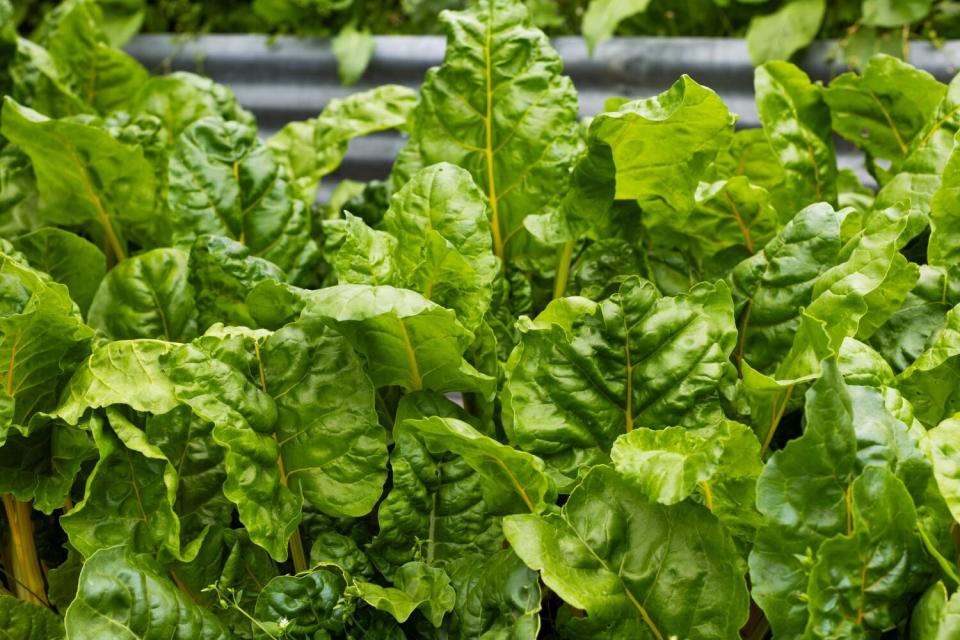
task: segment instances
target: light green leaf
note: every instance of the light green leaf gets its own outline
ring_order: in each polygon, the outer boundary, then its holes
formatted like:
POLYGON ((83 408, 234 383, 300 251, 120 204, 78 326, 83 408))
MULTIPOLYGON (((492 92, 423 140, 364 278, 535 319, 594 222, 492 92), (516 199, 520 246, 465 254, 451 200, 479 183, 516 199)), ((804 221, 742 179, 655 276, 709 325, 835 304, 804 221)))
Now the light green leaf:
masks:
POLYGON ((941 493, 956 521, 960 522, 960 445, 960 417, 956 415, 943 421, 927 432, 924 442, 924 447, 933 465, 934 475, 941 493))
POLYGON ((375 41, 371 33, 366 30, 357 30, 353 23, 343 27, 340 31, 332 40, 331 49, 337 60, 339 78, 342 85, 347 86, 354 84, 360 79, 367 67, 375 49, 375 41))
POLYGON ((114 261, 122 261, 127 255, 125 238, 129 237, 147 246, 163 240, 161 228, 164 224, 154 216, 155 182, 153 171, 140 148, 127 146, 116 141, 104 130, 92 125, 62 120, 52 120, 7 98, 4 103, 1 132, 8 138, 20 146, 32 159, 40 194, 43 220, 53 224, 71 224, 94 223, 102 234, 109 258, 114 261))
POLYGON ((753 597, 766 614, 774 634, 789 637, 801 637, 809 619, 806 592, 809 569, 808 550, 812 553, 828 538, 847 531, 849 492, 855 470, 857 445, 850 396, 834 363, 827 361, 823 363, 823 375, 806 394, 806 429, 801 437, 791 441, 768 461, 757 485, 757 505, 766 523, 760 528, 749 561, 753 597))
POLYGON ((925 18, 930 13, 932 0, 863 0, 862 7, 862 20, 865 25, 880 27, 901 27, 925 18))
POLYGON ((751 61, 756 66, 775 60, 788 60, 797 52, 809 46, 819 33, 826 9, 826 0, 792 0, 785 3, 772 13, 754 16, 751 20, 746 35, 747 46, 751 61))
POLYGON ((636 199, 645 212, 650 209, 663 216, 687 213, 693 207, 697 185, 709 164, 720 150, 728 146, 732 136, 735 119, 716 93, 684 75, 669 89, 656 97, 625 103, 618 111, 599 114, 591 124, 589 135, 610 145, 616 170, 616 199, 636 199))
POLYGON ((544 515, 512 515, 504 519, 504 532, 517 555, 531 568, 540 571, 544 583, 571 606, 586 612, 586 618, 569 618, 569 637, 614 638, 733 638, 747 618, 748 599, 743 570, 730 536, 704 507, 686 502, 670 506, 655 504, 608 466, 590 468, 559 513, 544 515), (687 594, 678 601, 676 593, 687 594))
POLYGON ((960 195, 960 181, 957 176, 960 170, 960 147, 955 141, 954 146, 938 183, 939 187, 933 195, 930 212, 930 234, 927 257, 929 264, 949 267, 957 264, 960 259, 960 210, 957 206, 957 200, 960 195))
POLYGON ((898 377, 899 388, 914 407, 918 418, 926 425, 933 426, 960 410, 956 391, 960 386, 960 313, 960 305, 947 312, 945 325, 932 339, 927 349, 905 370, 898 377))
POLYGON ((309 120, 289 123, 266 142, 278 163, 284 167, 287 178, 297 186, 307 204, 312 204, 317 192, 319 179, 337 169, 344 157, 351 139, 394 128, 403 128, 417 102, 416 93, 411 89, 397 85, 385 85, 375 89, 331 100, 317 117, 309 120))
POLYGON ((946 87, 927 72, 916 68, 893 56, 879 55, 872 57, 860 75, 850 71, 833 79, 823 93, 823 97, 830 108, 834 130, 848 140, 866 151, 873 158, 900 160, 906 156, 911 142, 933 116, 946 91, 946 87))
POLYGON ((188 252, 175 248, 160 248, 131 258, 116 266, 101 283, 89 311, 88 321, 91 326, 102 331, 111 339, 118 340, 143 338, 179 342, 190 340, 197 334, 196 307, 192 289, 188 282, 188 252))
POLYGON ((61 229, 46 227, 13 239, 12 243, 17 250, 22 253, 32 267, 48 274, 55 280, 67 286, 71 296, 78 306, 82 314, 86 314, 97 288, 105 273, 106 267, 104 255, 95 245, 77 235, 61 229))
POLYGON ((396 285, 401 277, 396 265, 397 238, 387 232, 372 229, 361 219, 345 211, 343 220, 324 221, 324 230, 329 239, 333 226, 344 233, 343 242, 332 257, 332 263, 336 270, 338 284, 345 284, 396 285))
POLYGON ((418 609, 422 612, 434 627, 439 627, 446 613, 453 609, 456 601, 456 593, 449 583, 451 579, 443 569, 435 568, 421 562, 410 562, 399 568, 393 578, 394 587, 385 587, 357 579, 351 587, 362 599, 375 608, 390 613, 399 622, 405 622, 414 611, 418 609))
POLYGON ((837 199, 837 177, 836 156, 833 144, 830 112, 823 98, 822 89, 813 83, 803 71, 788 62, 768 62, 755 70, 755 85, 757 108, 764 130, 786 173, 785 188, 795 211, 816 202, 825 201, 835 206, 837 199))
POLYGON ((307 297, 303 317, 323 318, 334 324, 338 329, 365 358, 368 372, 376 386, 397 385, 411 390, 430 389, 437 391, 477 391, 485 393, 492 389, 493 379, 479 372, 461 357, 474 337, 460 323, 453 312, 442 308, 412 291, 386 286, 340 285, 310 292, 307 297))
POLYGON ((180 592, 161 570, 146 557, 134 554, 129 548, 120 546, 98 551, 86 561, 81 572, 77 597, 67 610, 65 624, 68 636, 72 640, 101 640, 108 637, 118 640, 226 640, 231 636, 212 613, 196 605, 187 595, 180 592))
POLYGON ((153 340, 128 340, 106 343, 94 350, 91 356, 77 369, 66 388, 55 414, 73 426, 88 409, 124 404, 135 410, 153 413, 166 413, 177 405, 173 385, 160 367, 160 358, 175 349, 174 344, 153 340))
POLYGON ((960 634, 960 597, 955 592, 948 600, 948 594, 942 582, 937 582, 929 588, 914 608, 910 626, 910 639, 915 640, 948 640, 960 634))
POLYGON ((802 209, 763 250, 735 267, 729 276, 738 322, 739 339, 735 357, 738 362, 746 361, 757 371, 768 373, 773 371, 790 350, 801 322, 801 310, 809 304, 815 284, 822 273, 837 262, 840 249, 840 216, 827 203, 817 203, 802 209))
POLYGON ((591 54, 596 46, 609 39, 614 33, 617 27, 623 20, 636 14, 644 12, 650 3, 650 0, 591 0, 584 15, 581 28, 582 34, 588 45, 591 54))
POLYGON ((464 167, 488 196, 495 254, 506 262, 518 260, 524 263, 553 259, 553 252, 539 244, 523 225, 526 216, 548 213, 559 201, 566 188, 578 150, 576 93, 568 77, 561 76, 562 61, 542 32, 529 26, 524 6, 511 0, 481 0, 469 11, 444 13, 439 17, 448 37, 448 50, 443 64, 428 74, 422 87, 409 143, 401 152, 394 167, 394 185, 399 188, 417 169, 442 161, 464 167))

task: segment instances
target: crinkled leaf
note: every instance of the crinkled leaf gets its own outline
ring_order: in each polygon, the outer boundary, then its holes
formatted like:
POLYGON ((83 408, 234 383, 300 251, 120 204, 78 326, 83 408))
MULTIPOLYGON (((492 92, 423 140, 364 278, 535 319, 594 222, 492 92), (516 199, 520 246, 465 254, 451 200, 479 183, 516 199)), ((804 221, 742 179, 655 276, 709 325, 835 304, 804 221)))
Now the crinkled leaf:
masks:
POLYGON ((742 563, 738 560, 732 540, 716 519, 703 507, 688 502, 667 506, 650 502, 643 493, 609 467, 601 466, 589 470, 558 514, 507 516, 503 529, 514 550, 528 566, 541 572, 544 583, 571 606, 586 612, 586 617, 569 619, 570 633, 576 637, 611 638, 666 638, 670 637, 733 638, 747 618, 748 599, 742 563), (678 600, 676 593, 686 594, 678 600))
POLYGON ((377 609, 390 613, 399 622, 405 622, 415 610, 420 610, 435 627, 439 627, 446 613, 453 609, 456 601, 456 593, 450 585, 450 578, 443 569, 432 567, 424 563, 415 561, 406 564, 398 569, 393 578, 394 587, 384 587, 380 585, 360 580, 355 581, 351 588, 366 602, 377 609))
POLYGON ((935 336, 925 351, 905 370, 898 377, 898 383, 904 395, 914 407, 918 418, 928 426, 935 425, 960 410, 957 397, 957 390, 960 386, 960 322, 960 305, 947 312, 945 325, 935 336))
MULTIPOLYGON (((285 575, 276 577, 266 584, 257 598, 254 613, 256 620, 279 632, 281 620, 287 620, 284 637, 305 640, 317 637, 328 637, 328 633, 344 632, 344 612, 340 603, 346 587, 343 575, 337 570, 320 567, 307 573, 294 576, 285 575)), ((266 638, 265 633, 256 637, 266 638)))
POLYGON ((833 144, 830 111, 823 99, 821 87, 813 84, 804 72, 790 63, 774 61, 758 67, 755 72, 755 85, 757 108, 764 130, 786 173, 785 186, 793 208, 797 210, 812 203, 822 201, 835 205, 837 198, 837 177, 836 156, 833 144))
POLYGON ((64 637, 63 622, 60 617, 47 608, 6 595, 0 595, 0 640, 57 640, 64 637))
POLYGON ((489 199, 495 253, 506 261, 517 260, 526 261, 553 256, 523 227, 524 217, 546 213, 558 202, 567 185, 579 142, 576 134, 577 96, 570 79, 561 75, 562 61, 542 32, 529 26, 523 5, 507 0, 482 0, 469 11, 444 13, 439 17, 449 39, 444 64, 428 73, 422 88, 409 143, 401 152, 394 168, 394 184, 399 187, 418 169, 440 161, 450 162, 468 170, 489 199))
POLYGON ((120 546, 98 551, 86 561, 82 570, 77 597, 66 612, 65 624, 68 636, 73 640, 100 640, 107 637, 123 640, 201 640, 228 639, 230 635, 216 617, 210 612, 198 606, 185 594, 179 591, 161 570, 147 558, 136 554, 127 547, 120 546))
POLYGON ((88 323, 114 340, 145 338, 177 342, 189 341, 197 334, 196 307, 192 288, 188 282, 188 252, 174 248, 160 248, 135 256, 117 265, 100 284, 88 315, 88 323))
POLYGON ((637 427, 706 426, 722 416, 718 391, 733 369, 728 359, 736 340, 729 289, 722 283, 696 285, 688 294, 662 298, 650 282, 631 277, 622 284, 618 293, 598 304, 583 300, 577 312, 566 319, 563 327, 545 312, 543 319, 526 325, 525 334, 509 360, 504 405, 507 418, 505 426, 513 443, 544 458, 555 470, 572 480, 581 466, 604 461, 616 437, 637 427))

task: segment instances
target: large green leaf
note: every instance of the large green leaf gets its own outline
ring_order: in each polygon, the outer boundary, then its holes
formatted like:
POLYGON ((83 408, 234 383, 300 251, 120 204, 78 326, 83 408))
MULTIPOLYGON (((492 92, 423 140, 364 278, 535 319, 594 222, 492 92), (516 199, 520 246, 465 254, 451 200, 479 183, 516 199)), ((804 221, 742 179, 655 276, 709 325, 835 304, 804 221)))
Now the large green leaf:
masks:
POLYGON ((255 286, 265 280, 284 280, 284 273, 278 266, 267 260, 252 255, 249 247, 223 236, 207 235, 198 238, 191 249, 188 273, 190 283, 194 289, 198 315, 198 328, 203 331, 218 322, 254 327, 258 326, 252 316, 245 298, 255 286))
POLYGON ((849 531, 848 499, 856 462, 856 441, 850 397, 835 364, 828 361, 823 364, 823 375, 807 393, 806 412, 806 429, 801 437, 790 442, 768 461, 757 485, 757 505, 766 522, 759 530, 749 562, 753 597, 763 610, 775 635, 801 638, 808 621, 806 589, 810 567, 806 557, 808 550, 815 551, 825 539, 849 531))
POLYGON ((61 229, 46 227, 13 239, 12 242, 17 251, 21 252, 32 267, 48 274, 55 280, 67 286, 71 296, 78 306, 82 314, 86 314, 106 270, 105 258, 102 252, 93 244, 77 235, 61 229))
POLYGON ((540 571, 545 584, 571 606, 586 612, 586 618, 569 618, 569 637, 616 638, 734 638, 747 617, 748 598, 743 569, 730 536, 704 507, 686 502, 669 506, 651 503, 643 493, 609 467, 599 466, 588 471, 559 513, 508 516, 504 521, 504 531, 514 550, 529 567, 540 571))
POLYGON ((960 260, 960 210, 956 204, 960 191, 960 181, 957 176, 960 171, 960 148, 954 140, 954 147, 946 163, 938 188, 932 198, 930 214, 930 236, 928 246, 928 261, 931 265, 952 266, 960 260))
POLYGON ((367 370, 376 386, 397 385, 411 390, 428 389, 439 391, 491 391, 494 380, 479 372, 461 357, 474 338, 456 318, 454 313, 441 307, 412 291, 386 286, 340 285, 308 293, 302 317, 322 318, 334 324, 366 359, 367 370))
POLYGON ((397 427, 399 433, 410 432, 425 443, 427 450, 433 453, 448 451, 462 457, 465 463, 476 472, 485 505, 491 512, 499 514, 525 512, 540 513, 555 501, 555 490, 546 473, 543 461, 534 456, 501 443, 479 432, 468 424, 454 418, 432 417, 420 420, 406 420, 397 427))
POLYGON ((177 405, 173 386, 160 367, 160 359, 174 348, 174 344, 153 340, 129 340, 106 343, 96 349, 71 378, 56 413, 61 418, 70 424, 75 424, 88 409, 124 404, 136 410, 154 413, 166 413, 177 405))
POLYGON ((824 0, 793 0, 783 4, 779 9, 769 14, 753 16, 746 34, 747 47, 753 65, 760 65, 772 60, 788 60, 796 52, 807 47, 815 39, 821 28, 827 4, 824 0))
POLYGON ((945 325, 931 340, 927 349, 905 370, 898 377, 898 383, 904 395, 913 405, 920 420, 928 426, 936 425, 960 410, 957 397, 957 390, 960 386, 960 317, 960 305, 947 312, 945 325))
POLYGON ((276 159, 285 169, 287 175, 303 193, 305 202, 311 204, 315 196, 320 178, 334 171, 342 162, 351 139, 388 129, 404 127, 417 102, 416 93, 409 88, 397 85, 384 85, 371 90, 331 100, 317 117, 309 120, 289 123, 266 142, 276 159))
POLYGON ((198 606, 185 594, 179 591, 162 570, 147 558, 136 554, 126 547, 120 546, 98 551, 86 561, 80 575, 80 584, 76 598, 67 611, 65 620, 68 637, 72 640, 101 640, 106 637, 119 640, 227 640, 231 636, 212 613, 198 606))
POLYGON ((909 599, 921 590, 929 576, 930 563, 917 530, 917 514, 910 496, 903 484, 888 470, 870 466, 853 483, 847 495, 853 508, 847 516, 853 530, 824 542, 817 551, 817 560, 811 571, 807 592, 810 614, 807 631, 809 637, 871 637, 893 627, 906 616, 909 599))
POLYGON ((785 185, 795 211, 814 202, 825 201, 836 206, 837 194, 837 176, 836 157, 833 144, 830 111, 822 96, 822 89, 813 83, 803 71, 788 62, 768 62, 755 70, 755 85, 757 108, 764 130, 786 173, 785 185))
POLYGON ((455 607, 456 593, 449 583, 450 579, 444 570, 414 561, 404 565, 397 570, 393 578, 394 587, 384 587, 380 585, 360 580, 354 582, 351 588, 361 598, 375 608, 389 613, 399 622, 405 622, 415 610, 421 610, 434 627, 439 627, 445 614, 455 607))
POLYGON ((92 420, 92 429, 99 452, 99 460, 86 481, 84 499, 68 514, 61 518, 61 524, 73 547, 88 558, 97 550, 128 543, 130 549, 137 552, 156 553, 162 548, 173 557, 185 559, 181 553, 180 523, 174 509, 179 479, 172 464, 159 449, 148 441, 145 434, 115 409, 108 409, 109 428, 100 420, 92 420))
POLYGON ((64 637, 63 621, 50 610, 38 605, 5 595, 0 595, 0 640, 57 640, 64 637))
POLYGON ((845 138, 866 151, 871 157, 897 161, 906 157, 911 142, 933 116, 938 104, 946 92, 946 87, 929 74, 893 56, 877 55, 872 58, 860 75, 849 72, 834 78, 823 92, 823 96, 831 112, 833 128, 845 138))
POLYGON ((960 416, 954 416, 947 419, 928 431, 924 444, 933 465, 934 473, 940 492, 947 504, 955 520, 960 522, 960 446, 960 416))
POLYGON ((790 349, 801 321, 801 310, 809 304, 817 278, 827 269, 837 262, 840 249, 840 216, 826 203, 818 203, 802 209, 763 250, 735 267, 729 277, 732 288, 738 322, 739 340, 735 356, 738 362, 745 360, 756 370, 767 372, 773 371, 790 349))
POLYGON ((913 613, 910 626, 910 638, 914 640, 948 640, 960 634, 960 597, 955 593, 948 598, 947 590, 942 582, 937 582, 930 587, 917 604, 913 613))
POLYGON ((249 247, 251 254, 271 261, 288 271, 303 260, 303 254, 315 251, 310 235, 310 219, 303 202, 299 199, 266 145, 257 138, 255 127, 215 118, 204 118, 190 125, 177 139, 176 147, 170 158, 168 202, 172 217, 173 239, 176 244, 190 244, 199 236, 211 234, 229 237, 249 247))
POLYGON ((706 426, 721 417, 720 389, 733 371, 729 359, 736 340, 729 289, 722 283, 696 285, 688 294, 662 298, 651 283, 634 277, 626 280, 616 294, 598 304, 582 299, 567 299, 580 307, 572 316, 560 317, 556 301, 536 321, 524 323, 524 335, 509 359, 504 404, 508 436, 517 446, 542 457, 569 482, 581 466, 605 461, 616 437, 637 427, 706 426))
POLYGON ((104 239, 104 245, 110 258, 118 262, 127 256, 126 237, 148 245, 163 242, 165 221, 154 215, 155 181, 153 171, 140 148, 127 146, 115 140, 104 130, 91 124, 65 120, 52 120, 7 98, 4 103, 1 132, 8 138, 20 146, 31 158, 36 175, 42 204, 42 216, 45 221, 55 224, 74 224, 93 223, 104 239))
POLYGON ((735 119, 716 93, 684 75, 665 92, 652 98, 624 103, 617 111, 599 114, 591 123, 590 136, 606 143, 611 149, 616 172, 616 199, 636 199, 646 215, 653 215, 655 220, 673 215, 683 215, 693 208, 696 188, 707 167, 719 151, 730 144, 735 119))
POLYGON ((87 353, 92 332, 82 321, 66 287, 4 254, 0 254, 0 361, 3 365, 0 399, 0 446, 13 428, 28 436, 31 430, 30 423, 37 413, 53 410, 64 382, 87 353))
MULTIPOLYGON (((377 516, 380 529, 367 551, 382 573, 390 577, 394 568, 418 558, 432 565, 446 566, 450 561, 493 553, 501 547, 502 539, 499 522, 484 500, 478 473, 461 457, 442 450, 435 454, 418 435, 418 429, 402 428, 395 431, 390 463, 392 484, 390 491, 378 507, 377 516)), ((396 418, 401 425, 407 420, 436 416, 469 420, 468 413, 438 393, 423 391, 406 394, 398 406, 396 418)))
POLYGON ((342 609, 338 606, 346 588, 346 580, 340 572, 333 568, 319 567, 309 572, 295 576, 277 576, 266 584, 256 600, 255 616, 258 621, 274 633, 281 634, 281 621, 286 620, 282 630, 287 638, 302 639, 324 637, 325 632, 342 633, 344 625, 342 609))
POLYGON ((196 335, 196 307, 192 289, 188 282, 188 253, 177 248, 160 248, 131 258, 116 266, 99 285, 88 315, 88 321, 91 326, 101 330, 109 337, 116 340, 144 338, 178 342, 190 340, 196 335))
POLYGON ((481 0, 471 11, 442 13, 440 20, 449 38, 444 64, 428 73, 420 91, 421 101, 415 112, 410 141, 401 153, 394 168, 394 182, 399 187, 419 168, 445 160, 467 169, 489 198, 495 254, 507 261, 526 261, 542 256, 553 257, 522 226, 526 216, 542 214, 555 205, 566 186, 578 144, 576 133, 577 97, 570 79, 561 75, 562 61, 542 32, 529 26, 523 5, 508 0, 481 0))

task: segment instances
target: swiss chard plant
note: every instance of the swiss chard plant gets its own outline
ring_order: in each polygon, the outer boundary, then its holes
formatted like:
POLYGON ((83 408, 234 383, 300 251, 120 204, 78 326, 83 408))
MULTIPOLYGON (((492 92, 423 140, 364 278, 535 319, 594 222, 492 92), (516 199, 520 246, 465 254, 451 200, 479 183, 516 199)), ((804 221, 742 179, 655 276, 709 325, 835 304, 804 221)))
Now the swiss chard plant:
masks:
POLYGON ((744 130, 716 93, 685 75, 657 97, 608 100, 606 112, 580 121, 576 91, 549 41, 514 0, 482 0, 468 10, 441 14, 449 45, 442 65, 429 71, 419 92, 389 85, 332 102, 318 115, 264 138, 228 88, 186 72, 154 77, 111 43, 102 11, 94 0, 67 0, 48 15, 32 41, 11 29, 10 7, 0 0, 0 137, 0 637, 24 639, 647 638, 654 640, 885 638, 944 640, 960 637, 960 154, 960 79, 948 84, 885 55, 822 86, 789 62, 769 62, 756 70, 756 101, 763 129, 744 130), (339 166, 352 138, 395 128, 408 136, 387 181, 341 183, 328 202, 318 203, 319 182, 339 166), (837 167, 837 140, 861 150, 865 172, 837 167))

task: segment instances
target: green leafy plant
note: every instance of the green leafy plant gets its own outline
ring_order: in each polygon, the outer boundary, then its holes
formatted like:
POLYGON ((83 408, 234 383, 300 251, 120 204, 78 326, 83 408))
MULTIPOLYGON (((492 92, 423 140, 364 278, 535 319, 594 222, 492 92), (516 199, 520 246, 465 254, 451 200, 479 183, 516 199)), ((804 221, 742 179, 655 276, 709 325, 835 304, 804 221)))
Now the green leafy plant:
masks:
POLYGON ((954 638, 958 631, 960 480, 960 212, 956 207, 960 91, 889 55, 821 86, 789 62, 766 62, 754 76, 762 129, 742 130, 717 94, 686 75, 657 97, 611 103, 589 122, 578 122, 577 94, 550 42, 514 0, 485 0, 462 12, 441 14, 449 49, 418 92, 390 85, 346 97, 263 141, 229 89, 186 72, 154 77, 111 44, 112 19, 94 0, 68 0, 50 13, 29 41, 0 20, 4 94, 0 133, 0 636, 16 638, 654 638, 954 638), (394 128, 409 134, 388 181, 340 186, 329 202, 317 203, 320 181, 339 166, 352 138, 394 128), (836 134, 861 149, 868 176, 836 167, 836 134))

